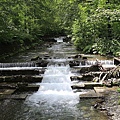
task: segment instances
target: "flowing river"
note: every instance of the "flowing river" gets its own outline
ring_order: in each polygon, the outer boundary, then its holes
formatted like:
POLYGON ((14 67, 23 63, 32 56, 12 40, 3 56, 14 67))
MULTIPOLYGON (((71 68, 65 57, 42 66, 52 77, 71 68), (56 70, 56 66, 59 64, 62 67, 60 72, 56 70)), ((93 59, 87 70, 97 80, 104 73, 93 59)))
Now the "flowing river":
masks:
MULTIPOLYGON (((54 44, 49 48, 47 48, 44 52, 48 52, 50 54, 51 58, 47 67, 44 74, 43 73, 43 78, 41 83, 36 83, 41 86, 40 87, 38 91, 33 93, 30 93, 25 101, 20 101, 10 100, 0 101, 0 106, 1 104, 0 111, 0 120, 99 120, 99 119, 103 120, 107 120, 107 116, 91 107, 91 105, 94 100, 92 99, 81 100, 79 97, 80 93, 74 93, 71 87, 72 82, 71 84, 70 76, 75 74, 71 73, 71 69, 68 63, 68 61, 72 58, 68 59, 69 54, 70 55, 76 53, 75 49, 73 46, 69 46, 69 43, 65 43, 60 39, 57 40, 60 41, 54 44)), ((37 49, 29 51, 23 55, 24 54, 21 54, 17 56, 13 59, 14 58, 8 60, 8 62, 15 61, 19 62, 24 61, 29 61, 31 56, 40 55, 43 53, 43 51, 39 50, 39 46, 37 49)))

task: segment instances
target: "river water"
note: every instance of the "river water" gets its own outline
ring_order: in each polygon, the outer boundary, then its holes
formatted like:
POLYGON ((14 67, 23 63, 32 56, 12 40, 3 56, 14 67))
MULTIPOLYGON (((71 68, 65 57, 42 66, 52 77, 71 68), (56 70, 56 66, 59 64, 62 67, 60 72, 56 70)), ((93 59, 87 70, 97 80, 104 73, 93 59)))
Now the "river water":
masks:
MULTIPOLYGON (((51 59, 49 59, 49 63, 43 75, 43 79, 41 83, 36 83, 41 86, 40 87, 38 91, 33 93, 29 93, 27 99, 24 101, 20 101, 8 100, 0 101, 0 120, 99 120, 99 119, 103 120, 107 120, 107 116, 100 112, 96 110, 91 106, 94 101, 93 99, 82 100, 78 97, 80 93, 74 93, 71 87, 72 82, 71 84, 70 76, 75 74, 71 72, 71 69, 68 63, 68 61, 72 59, 67 57, 71 55, 77 53, 77 52, 74 47, 69 45, 71 44, 62 42, 61 39, 57 39, 60 41, 51 46, 50 48, 44 49, 44 53, 49 53, 51 57, 51 59)), ((9 62, 13 61, 16 62, 23 62, 29 61, 32 57, 36 56, 40 55, 39 56, 43 54, 43 51, 39 49, 39 46, 37 49, 31 50, 23 54, 18 55, 11 59, 6 60, 9 62)))

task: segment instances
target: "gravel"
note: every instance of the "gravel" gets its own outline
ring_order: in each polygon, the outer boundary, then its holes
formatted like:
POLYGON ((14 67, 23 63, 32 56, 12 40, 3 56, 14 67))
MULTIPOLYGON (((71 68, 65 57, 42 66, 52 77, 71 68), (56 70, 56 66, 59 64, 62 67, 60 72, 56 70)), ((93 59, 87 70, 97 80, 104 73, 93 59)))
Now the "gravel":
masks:
POLYGON ((104 108, 108 111, 106 112, 107 114, 111 119, 112 120, 120 120, 120 102, 119 104, 120 98, 120 93, 113 91, 115 92, 111 91, 113 92, 110 92, 108 96, 105 97, 105 102, 102 103, 102 108, 104 108))

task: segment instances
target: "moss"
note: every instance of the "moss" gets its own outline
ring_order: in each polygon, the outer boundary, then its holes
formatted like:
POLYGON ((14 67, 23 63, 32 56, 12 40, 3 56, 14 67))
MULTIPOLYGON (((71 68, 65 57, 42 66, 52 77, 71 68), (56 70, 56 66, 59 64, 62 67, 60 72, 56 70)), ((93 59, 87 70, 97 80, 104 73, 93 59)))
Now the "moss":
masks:
POLYGON ((120 98, 118 101, 118 105, 120 105, 120 98))
POLYGON ((118 88, 117 91, 118 92, 120 93, 120 88, 118 88))

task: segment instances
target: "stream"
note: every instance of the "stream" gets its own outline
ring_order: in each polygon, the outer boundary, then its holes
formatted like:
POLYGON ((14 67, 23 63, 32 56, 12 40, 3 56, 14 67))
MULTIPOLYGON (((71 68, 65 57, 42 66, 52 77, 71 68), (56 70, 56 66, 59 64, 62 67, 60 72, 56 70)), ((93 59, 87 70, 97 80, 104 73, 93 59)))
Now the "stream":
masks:
MULTIPOLYGON (((106 115, 99 111, 95 109, 91 106, 92 104, 95 100, 94 99, 90 99, 82 100, 79 98, 80 93, 78 92, 74 93, 71 87, 72 81, 71 83, 70 76, 77 74, 71 72, 71 69, 68 63, 68 61, 72 59, 70 57, 68 60, 68 56, 73 55, 79 53, 75 50, 74 46, 72 46, 68 43, 63 42, 62 39, 57 38, 58 42, 54 43, 51 47, 47 48, 41 49, 41 47, 39 46, 33 50, 26 51, 25 53, 21 53, 15 56, 10 58, 3 62, 29 62, 32 57, 37 56, 43 56, 43 53, 48 53, 51 57, 51 59, 49 59, 49 63, 47 66, 44 74, 42 74, 43 78, 41 83, 37 83, 35 84, 40 85, 40 87, 38 91, 33 93, 29 93, 27 99, 24 101, 20 101, 7 99, 3 101, 0 101, 0 114, 0 120, 101 120, 106 120, 108 119, 106 115)), ((99 56, 98 57, 100 59, 104 59, 99 56)), ((93 56, 93 59, 97 57, 95 56, 93 56)))

